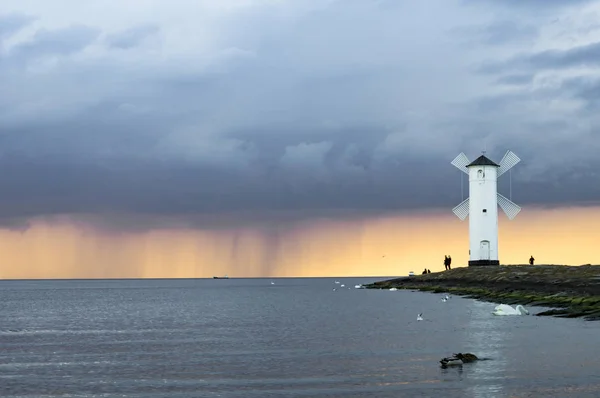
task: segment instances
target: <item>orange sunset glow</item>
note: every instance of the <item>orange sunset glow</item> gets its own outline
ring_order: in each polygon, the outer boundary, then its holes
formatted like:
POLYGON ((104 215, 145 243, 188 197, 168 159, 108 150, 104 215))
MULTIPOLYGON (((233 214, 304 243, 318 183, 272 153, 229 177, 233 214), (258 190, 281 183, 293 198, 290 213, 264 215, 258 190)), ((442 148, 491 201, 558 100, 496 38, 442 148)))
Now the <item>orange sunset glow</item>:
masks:
MULTIPOLYGON (((332 276, 383 276, 406 275, 410 270, 419 273, 425 266, 433 272, 443 270, 442 260, 445 254, 452 254, 454 267, 463 266, 468 260, 468 223, 459 221, 450 211, 436 211, 426 213, 345 220, 320 220, 280 226, 277 234, 266 233, 259 228, 250 227, 215 230, 167 229, 145 232, 109 233, 64 220, 36 221, 25 231, 0 230, 0 249, 2 253, 1 279, 75 278, 203 278, 226 274, 232 277, 309 277, 332 276)), ((539 265, 549 263, 575 265, 600 262, 597 244, 600 240, 600 206, 556 209, 524 209, 513 222, 500 215, 500 259, 502 264, 523 264, 532 254, 539 265)))

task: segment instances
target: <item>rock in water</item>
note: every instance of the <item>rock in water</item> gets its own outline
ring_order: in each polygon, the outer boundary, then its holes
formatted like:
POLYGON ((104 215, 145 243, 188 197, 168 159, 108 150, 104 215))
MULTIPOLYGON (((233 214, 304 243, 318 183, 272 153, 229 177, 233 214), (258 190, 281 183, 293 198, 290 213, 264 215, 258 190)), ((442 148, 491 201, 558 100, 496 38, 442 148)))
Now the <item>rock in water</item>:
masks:
POLYGON ((458 353, 453 355, 459 358, 465 363, 473 362, 479 359, 477 356, 471 353, 467 353, 463 354, 462 353, 458 353))

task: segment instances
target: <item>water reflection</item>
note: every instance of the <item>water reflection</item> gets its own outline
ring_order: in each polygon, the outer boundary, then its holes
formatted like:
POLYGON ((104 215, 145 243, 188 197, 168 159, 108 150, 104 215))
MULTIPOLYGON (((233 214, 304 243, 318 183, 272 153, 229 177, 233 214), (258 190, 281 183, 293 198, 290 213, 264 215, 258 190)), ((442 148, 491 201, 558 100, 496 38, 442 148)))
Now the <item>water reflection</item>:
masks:
POLYGON ((501 354, 502 348, 508 337, 506 331, 507 329, 503 328, 497 323, 498 319, 494 318, 490 311, 490 304, 477 301, 473 301, 469 312, 467 326, 464 336, 463 347, 470 347, 468 352, 474 352, 479 358, 490 359, 477 362, 475 366, 468 366, 469 376, 474 381, 467 390, 470 396, 477 397, 492 397, 503 392, 503 376, 507 363, 501 354))
POLYGON ((464 370, 462 366, 458 366, 460 367, 453 367, 441 368, 441 371, 442 375, 447 376, 453 376, 458 375, 458 380, 462 382, 462 378, 463 372, 464 370))

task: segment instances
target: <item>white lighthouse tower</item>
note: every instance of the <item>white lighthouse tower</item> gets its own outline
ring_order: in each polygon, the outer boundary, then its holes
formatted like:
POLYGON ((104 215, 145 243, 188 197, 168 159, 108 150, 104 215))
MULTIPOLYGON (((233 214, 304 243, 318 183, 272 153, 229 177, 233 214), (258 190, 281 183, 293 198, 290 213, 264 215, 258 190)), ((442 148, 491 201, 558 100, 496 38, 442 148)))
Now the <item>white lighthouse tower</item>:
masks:
POLYGON ((521 208, 510 200, 497 192, 497 179, 503 174, 520 162, 520 158, 511 151, 507 152, 498 165, 485 156, 485 152, 471 163, 463 152, 450 163, 469 175, 469 197, 452 210, 462 220, 469 216, 469 266, 492 265, 499 265, 498 250, 498 204, 511 221, 520 212, 521 208))

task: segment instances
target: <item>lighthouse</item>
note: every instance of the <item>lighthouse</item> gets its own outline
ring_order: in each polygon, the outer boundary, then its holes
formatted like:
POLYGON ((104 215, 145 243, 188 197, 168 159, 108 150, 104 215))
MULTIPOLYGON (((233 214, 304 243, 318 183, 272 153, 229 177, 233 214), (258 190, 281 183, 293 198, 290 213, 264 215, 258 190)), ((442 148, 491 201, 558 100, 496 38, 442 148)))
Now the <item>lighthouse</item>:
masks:
POLYGON ((499 265, 498 244, 498 205, 502 209, 509 219, 514 219, 521 209, 520 207, 497 191, 497 181, 499 177, 520 162, 520 158, 509 150, 498 164, 483 154, 473 161, 469 161, 464 153, 460 154, 450 163, 468 175, 469 183, 469 197, 452 210, 462 221, 469 217, 469 266, 476 266, 499 265))

